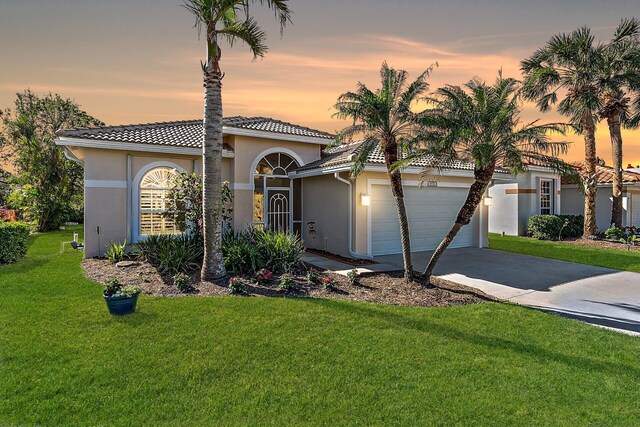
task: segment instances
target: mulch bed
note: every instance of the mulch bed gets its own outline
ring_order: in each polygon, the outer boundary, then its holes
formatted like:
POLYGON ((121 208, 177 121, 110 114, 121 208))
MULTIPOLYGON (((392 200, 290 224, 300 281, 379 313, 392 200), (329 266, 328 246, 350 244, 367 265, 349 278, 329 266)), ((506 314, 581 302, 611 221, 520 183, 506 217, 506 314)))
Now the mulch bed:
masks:
MULTIPOLYGON (((396 272, 365 275, 360 277, 361 286, 352 286, 344 276, 318 271, 319 278, 331 277, 337 283, 336 290, 327 290, 321 285, 307 284, 306 271, 301 270, 294 277, 297 290, 290 292, 281 291, 277 286, 279 277, 275 275, 272 283, 265 285, 254 284, 252 278, 246 278, 246 296, 259 297, 304 297, 340 299, 406 306, 435 307, 464 305, 497 300, 475 289, 437 278, 432 278, 432 284, 426 285, 417 282, 407 283, 403 280, 401 272, 396 272)), ((199 272, 194 272, 192 276, 193 290, 187 293, 182 293, 174 286, 170 275, 159 273, 156 268, 145 262, 138 262, 126 268, 118 267, 103 259, 86 259, 82 264, 88 279, 104 284, 113 277, 117 278, 125 285, 139 285, 145 294, 169 297, 196 296, 222 296, 231 294, 227 287, 211 283, 198 281, 199 272)))
POLYGON ((572 239, 562 240, 562 243, 566 243, 573 244, 580 246, 607 249, 625 250, 640 251, 640 246, 629 246, 621 242, 617 242, 613 241, 597 239, 598 240, 579 238, 577 239, 572 239))

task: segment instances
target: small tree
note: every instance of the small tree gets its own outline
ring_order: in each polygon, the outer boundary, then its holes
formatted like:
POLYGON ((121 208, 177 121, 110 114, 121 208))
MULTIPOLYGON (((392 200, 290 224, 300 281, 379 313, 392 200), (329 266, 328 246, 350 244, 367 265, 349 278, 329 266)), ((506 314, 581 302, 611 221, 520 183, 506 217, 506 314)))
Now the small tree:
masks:
POLYGON ((569 144, 562 142, 552 142, 548 140, 548 132, 564 133, 565 126, 561 124, 538 124, 534 122, 520 125, 520 98, 517 80, 505 78, 501 74, 492 86, 475 78, 463 87, 449 86, 437 90, 436 97, 430 99, 433 108, 423 113, 424 132, 427 143, 416 151, 413 157, 433 158, 435 162, 460 160, 474 163, 474 181, 451 229, 443 239, 432 256, 424 272, 425 279, 429 280, 440 257, 456 236, 462 227, 469 224, 481 201, 498 167, 504 167, 514 175, 525 171, 528 162, 552 168, 562 173, 570 173, 572 167, 554 156, 566 152, 569 144))
POLYGON ((353 124, 339 132, 337 141, 341 142, 357 137, 364 137, 362 148, 356 154, 350 174, 355 177, 363 171, 368 157, 374 150, 379 149, 384 157, 392 193, 395 200, 400 228, 405 279, 410 280, 413 276, 411 253, 410 234, 404 198, 401 171, 392 167, 404 157, 406 147, 419 144, 420 127, 418 119, 419 115, 412 110, 415 102, 420 101, 430 87, 426 81, 434 67, 431 67, 418 76, 415 81, 409 83, 407 71, 390 68, 385 61, 380 69, 381 87, 374 92, 359 82, 355 92, 347 92, 341 95, 334 107, 337 111, 333 117, 351 120, 353 124))
MULTIPOLYGON (((202 234, 203 213, 202 194, 203 182, 202 177, 194 173, 181 172, 174 177, 171 183, 171 188, 168 199, 167 210, 163 215, 172 218, 180 230, 198 235, 202 234)), ((228 226, 232 222, 233 204, 233 193, 229 186, 229 182, 223 182, 221 191, 222 197, 222 210, 221 215, 223 219, 223 223, 228 226)))
POLYGON ((69 216, 74 209, 80 209, 82 205, 83 189, 83 171, 81 166, 65 157, 63 149, 55 144, 55 132, 62 128, 96 126, 104 124, 80 109, 79 105, 56 94, 50 94, 40 97, 28 90, 17 94, 14 110, 6 109, 2 115, 3 128, 0 137, 0 149, 7 147, 18 171, 12 179, 12 193, 9 203, 16 204, 23 211, 26 218, 36 222, 38 231, 46 231, 58 228, 69 216))

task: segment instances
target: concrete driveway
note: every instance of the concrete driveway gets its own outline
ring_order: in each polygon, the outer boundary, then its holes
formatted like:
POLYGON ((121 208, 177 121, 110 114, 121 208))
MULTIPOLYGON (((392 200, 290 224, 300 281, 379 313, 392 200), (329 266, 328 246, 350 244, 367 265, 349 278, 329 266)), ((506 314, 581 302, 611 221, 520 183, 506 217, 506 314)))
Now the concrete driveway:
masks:
MULTIPOLYGON (((609 269, 487 249, 468 248, 446 250, 434 273, 449 280, 479 289, 488 294, 520 304, 634 334, 640 335, 640 274, 609 269)), ((414 269, 422 272, 432 252, 415 252, 413 256, 414 269)), ((401 255, 387 255, 374 258, 379 262, 403 267, 401 255)))

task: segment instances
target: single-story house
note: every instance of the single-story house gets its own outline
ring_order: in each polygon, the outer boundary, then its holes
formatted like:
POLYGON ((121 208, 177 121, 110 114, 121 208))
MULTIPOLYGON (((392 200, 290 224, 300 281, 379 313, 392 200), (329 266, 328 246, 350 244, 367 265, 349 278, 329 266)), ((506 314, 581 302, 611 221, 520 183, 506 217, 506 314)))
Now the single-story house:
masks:
MULTIPOLYGON (((326 149, 335 137, 328 133, 268 118, 228 117, 224 121, 223 179, 229 182, 234 194, 233 225, 235 229, 254 226, 299 232, 305 246, 351 257, 370 257, 401 252, 397 215, 382 157, 379 152, 372 153, 362 174, 351 181, 349 172, 354 155, 361 146, 357 143, 326 149)), ((91 257, 102 255, 110 241, 137 242, 149 235, 176 232, 175 224, 163 215, 169 178, 178 171, 199 172, 201 168, 202 120, 58 130, 56 143, 65 148, 66 156, 84 165, 85 215, 85 255, 91 257)), ((433 250, 451 226, 473 180, 472 166, 462 163, 441 165, 438 175, 426 183, 420 177, 424 164, 418 160, 404 169, 405 201, 409 217, 413 250, 433 250)), ((472 223, 461 230, 452 247, 485 246, 487 242, 488 218, 484 203, 475 215, 472 223)))
POLYGON ((559 175, 549 168, 530 165, 524 173, 504 179, 495 180, 487 191, 492 203, 489 207, 489 232, 510 235, 526 235, 529 218, 534 215, 543 214, 559 214, 561 210, 561 179, 559 175))
MULTIPOLYGON (((613 168, 597 164, 596 171, 598 178, 596 201, 596 221, 598 230, 602 232, 611 226, 612 196, 613 168)), ((623 170, 623 226, 640 226, 640 174, 631 170, 623 170)), ((584 194, 573 181, 563 179, 562 186, 562 214, 584 214, 584 194)), ((575 163, 574 166, 580 175, 585 175, 585 169, 583 163, 575 163)))

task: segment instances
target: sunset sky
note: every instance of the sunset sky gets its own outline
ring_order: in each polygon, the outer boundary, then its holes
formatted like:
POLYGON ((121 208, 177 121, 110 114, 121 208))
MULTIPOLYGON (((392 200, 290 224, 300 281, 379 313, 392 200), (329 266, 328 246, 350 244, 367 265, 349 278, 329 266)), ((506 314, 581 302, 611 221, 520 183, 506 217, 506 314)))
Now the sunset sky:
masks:
MULTIPOLYGON (((294 20, 281 37, 272 15, 255 6, 254 14, 268 33, 270 51, 263 60, 253 61, 247 49, 239 45, 223 52, 224 85, 223 94, 225 115, 268 116, 329 131, 339 130, 343 123, 331 118, 331 107, 340 93, 353 88, 358 80, 376 88, 380 64, 385 60, 395 67, 407 69, 413 77, 436 61, 440 64, 430 81, 432 90, 444 84, 462 84, 474 76, 493 81, 500 67, 507 76, 520 77, 519 61, 541 46, 555 33, 570 31, 582 25, 591 27, 598 38, 607 39, 622 17, 640 16, 640 2, 636 0, 597 1, 593 0, 445 0, 441 1, 399 0, 290 0, 294 20)), ((198 40, 193 19, 177 0, 0 0, 0 108, 12 107, 16 92, 28 88, 42 94, 51 91, 76 100, 87 112, 108 124, 120 124, 191 119, 202 115, 202 90, 200 62, 204 54, 204 43, 198 40)), ((625 163, 640 164, 640 131, 625 131, 624 136, 625 163)), ((605 123, 598 127, 598 155, 610 162, 610 143, 605 123)), ((538 113, 533 106, 526 106, 524 119, 559 120, 556 115, 538 113)), ((579 137, 571 136, 573 143, 568 159, 575 160, 583 156, 583 147, 579 137)))

